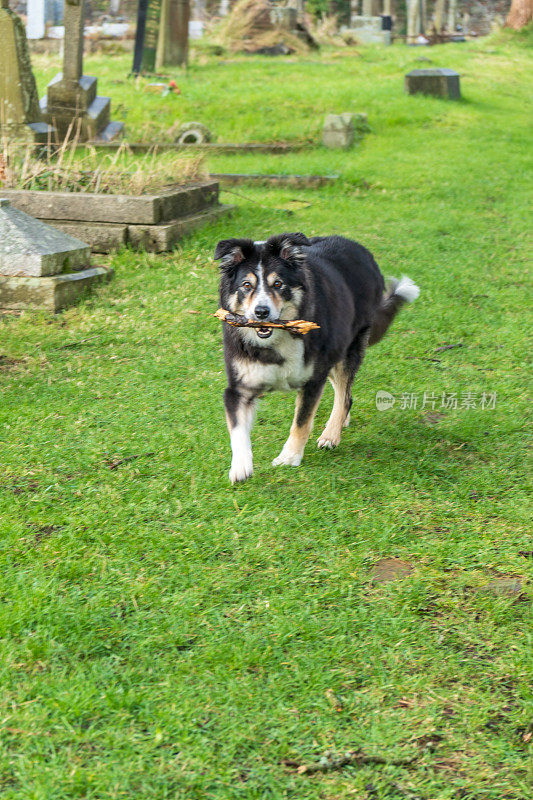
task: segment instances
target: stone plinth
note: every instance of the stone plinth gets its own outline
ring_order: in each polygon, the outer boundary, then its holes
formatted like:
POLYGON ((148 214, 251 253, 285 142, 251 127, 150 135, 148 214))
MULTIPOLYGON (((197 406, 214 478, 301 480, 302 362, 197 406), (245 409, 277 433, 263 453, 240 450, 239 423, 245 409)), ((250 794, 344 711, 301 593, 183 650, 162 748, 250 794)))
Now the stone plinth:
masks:
POLYGON ((458 73, 453 70, 444 68, 438 68, 434 69, 415 69, 405 75, 405 91, 410 94, 420 93, 443 98, 456 99, 461 99, 460 86, 460 77, 458 73))
POLYGON ((47 94, 41 101, 40 105, 43 118, 56 128, 60 140, 64 140, 70 129, 70 138, 74 138, 79 129, 79 137, 81 141, 110 141, 123 133, 123 123, 110 120, 111 99, 97 95, 97 78, 83 75, 75 81, 64 79, 62 74, 58 74, 47 87, 47 94))
POLYGON ((91 267, 89 262, 90 254, 89 247, 84 242, 57 230, 11 206, 8 200, 0 197, 0 308, 16 310, 36 308, 55 312, 73 303, 99 282, 112 276, 112 271, 101 267, 91 267))
POLYGON ((55 313, 74 304, 82 297, 87 294, 99 283, 109 281, 113 275, 113 269, 102 267, 93 267, 77 272, 41 278, 25 276, 14 277, 0 275, 0 308, 14 310, 39 309, 55 313))
POLYGON ((29 52, 24 27, 19 17, 7 7, 7 0, 2 0, 0 7, 0 133, 9 137, 32 142, 46 143, 52 129, 44 121, 40 110, 35 80, 31 67, 29 52))
POLYGON ((81 269, 89 264, 90 254, 89 246, 78 239, 60 232, 23 212, 12 207, 8 199, 0 199, 0 274, 12 276, 25 276, 40 277, 54 275, 67 271, 81 269))

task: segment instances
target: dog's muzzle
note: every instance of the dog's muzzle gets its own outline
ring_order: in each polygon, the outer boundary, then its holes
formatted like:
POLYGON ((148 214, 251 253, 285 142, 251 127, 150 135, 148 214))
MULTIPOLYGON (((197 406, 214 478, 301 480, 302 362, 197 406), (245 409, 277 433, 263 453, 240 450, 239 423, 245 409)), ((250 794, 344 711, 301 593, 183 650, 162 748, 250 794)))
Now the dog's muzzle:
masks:
MULTIPOLYGON (((270 308, 265 305, 257 305, 254 310, 254 315, 257 321, 267 321, 270 316, 270 308)), ((269 338, 272 334, 272 329, 265 327, 263 328, 257 328, 256 331, 258 337, 264 339, 269 338)))

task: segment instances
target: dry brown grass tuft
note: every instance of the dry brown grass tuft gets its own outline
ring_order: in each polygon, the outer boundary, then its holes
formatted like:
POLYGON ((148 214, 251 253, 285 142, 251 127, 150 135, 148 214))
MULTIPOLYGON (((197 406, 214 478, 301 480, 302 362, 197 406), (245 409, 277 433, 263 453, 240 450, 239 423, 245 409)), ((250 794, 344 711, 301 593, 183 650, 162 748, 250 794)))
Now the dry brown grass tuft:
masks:
POLYGON ((215 36, 218 41, 230 50, 251 53, 261 48, 269 48, 283 43, 291 50, 298 53, 308 52, 308 45, 298 36, 272 22, 271 15, 272 5, 266 0, 238 0, 228 17, 221 23, 215 36))
POLYGON ((5 139, 1 142, 0 159, 0 187, 16 189, 113 194, 123 194, 141 195, 154 192, 171 185, 187 184, 205 178, 207 174, 203 155, 196 153, 158 153, 156 149, 148 153, 134 156, 125 143, 112 154, 100 152, 92 146, 79 151, 76 136, 69 143, 66 139, 58 148, 46 148, 39 154, 34 146, 5 139))

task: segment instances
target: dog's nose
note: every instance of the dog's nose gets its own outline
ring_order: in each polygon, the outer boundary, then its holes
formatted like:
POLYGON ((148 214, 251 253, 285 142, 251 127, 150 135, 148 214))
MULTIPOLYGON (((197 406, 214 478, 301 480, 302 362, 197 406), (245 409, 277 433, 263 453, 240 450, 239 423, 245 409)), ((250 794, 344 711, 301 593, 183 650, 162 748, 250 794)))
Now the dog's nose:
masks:
POLYGON ((256 306, 255 310, 255 314, 258 319, 261 320, 265 319, 269 316, 270 312, 269 308, 266 306, 256 306))

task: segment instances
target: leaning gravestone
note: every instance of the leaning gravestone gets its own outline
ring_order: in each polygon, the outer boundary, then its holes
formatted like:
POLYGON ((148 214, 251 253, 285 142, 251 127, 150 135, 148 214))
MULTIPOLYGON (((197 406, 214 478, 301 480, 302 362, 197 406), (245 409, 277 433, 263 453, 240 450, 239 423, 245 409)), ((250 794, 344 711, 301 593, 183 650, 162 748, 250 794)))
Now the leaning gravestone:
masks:
POLYGON ((110 278, 113 271, 102 267, 90 267, 90 250, 88 245, 73 237, 57 230, 12 207, 9 200, 0 198, 0 309, 16 309, 37 308, 55 312, 73 303, 97 283, 110 278))
POLYGON ((405 91, 410 94, 415 94, 419 93, 439 97, 453 99, 461 99, 460 86, 460 77, 458 73, 453 70, 444 68, 437 68, 435 69, 415 69, 405 75, 405 91))
POLYGON ((0 133, 10 138, 46 143, 52 129, 44 121, 40 110, 35 80, 31 67, 29 52, 24 27, 20 18, 10 9, 8 0, 0 0, 0 133))
POLYGON ((97 96, 97 78, 83 75, 84 0, 66 0, 64 12, 64 49, 63 72, 56 76, 48 86, 47 95, 40 103, 45 119, 56 127, 59 137, 63 140, 70 130, 71 137, 78 134, 81 141, 96 140, 110 141, 122 132, 123 124, 110 121, 110 98, 97 96))

